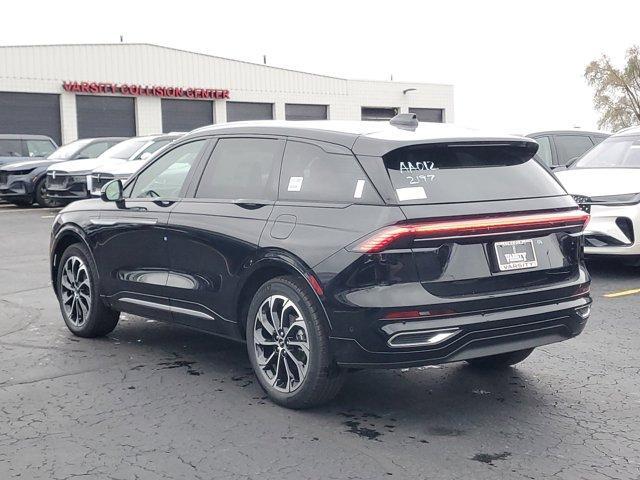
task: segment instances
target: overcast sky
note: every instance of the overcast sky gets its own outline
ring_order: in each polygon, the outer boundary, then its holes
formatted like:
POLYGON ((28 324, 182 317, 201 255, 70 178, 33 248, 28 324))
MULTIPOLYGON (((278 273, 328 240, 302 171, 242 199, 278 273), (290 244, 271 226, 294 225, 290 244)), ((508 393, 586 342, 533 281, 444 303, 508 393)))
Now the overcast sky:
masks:
POLYGON ((640 1, 466 1, 343 0, 305 1, 196 1, 158 2, 109 0, 105 2, 69 1, 62 2, 21 0, 4 5, 0 41, 4 45, 66 43, 117 43, 123 34, 125 42, 146 42, 261 63, 264 53, 270 65, 349 78, 387 80, 393 75, 394 80, 446 83, 455 85, 455 123, 470 126, 498 128, 513 132, 577 126, 594 128, 599 117, 592 107, 591 89, 586 85, 583 75, 586 63, 606 52, 620 62, 628 46, 640 43, 640 1))

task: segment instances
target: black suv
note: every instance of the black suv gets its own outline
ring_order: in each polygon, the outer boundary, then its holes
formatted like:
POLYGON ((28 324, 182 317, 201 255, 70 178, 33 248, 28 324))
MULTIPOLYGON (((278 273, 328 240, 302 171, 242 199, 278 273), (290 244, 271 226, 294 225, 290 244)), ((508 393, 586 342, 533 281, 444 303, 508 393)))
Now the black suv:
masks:
POLYGON ((74 203, 63 210, 54 222, 50 248, 52 280, 66 325, 76 335, 90 337, 108 334, 116 327, 121 311, 173 322, 247 343, 249 357, 261 386, 275 402, 295 409, 324 403, 338 392, 347 370, 368 367, 398 368, 465 360, 479 367, 505 367, 525 359, 535 347, 571 338, 583 331, 590 309, 589 276, 583 264, 581 231, 588 217, 544 168, 532 159, 538 144, 523 137, 489 137, 448 125, 418 125, 414 116, 407 115, 385 122, 244 122, 206 127, 186 134, 123 185, 116 179, 103 187, 102 198, 74 203))

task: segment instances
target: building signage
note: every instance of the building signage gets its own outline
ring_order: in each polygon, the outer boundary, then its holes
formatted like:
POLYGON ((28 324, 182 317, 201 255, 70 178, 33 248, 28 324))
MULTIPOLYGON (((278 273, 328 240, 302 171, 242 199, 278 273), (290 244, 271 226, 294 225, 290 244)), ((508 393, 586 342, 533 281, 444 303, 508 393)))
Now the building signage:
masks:
POLYGON ((196 88, 191 87, 187 88, 179 87, 154 86, 134 84, 122 84, 98 82, 65 82, 63 84, 63 89, 68 92, 76 93, 95 94, 118 94, 136 96, 144 96, 167 97, 197 99, 230 99, 230 90, 222 89, 196 88))

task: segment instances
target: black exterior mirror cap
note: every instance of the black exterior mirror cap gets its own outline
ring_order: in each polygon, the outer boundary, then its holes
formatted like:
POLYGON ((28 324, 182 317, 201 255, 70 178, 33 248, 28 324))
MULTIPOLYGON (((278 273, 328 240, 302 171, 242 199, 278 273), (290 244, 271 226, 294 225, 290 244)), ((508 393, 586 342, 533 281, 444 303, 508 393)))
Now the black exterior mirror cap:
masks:
POLYGON ((123 186, 121 180, 116 179, 109 182, 102 187, 101 192, 101 199, 106 202, 121 202, 123 199, 123 186))

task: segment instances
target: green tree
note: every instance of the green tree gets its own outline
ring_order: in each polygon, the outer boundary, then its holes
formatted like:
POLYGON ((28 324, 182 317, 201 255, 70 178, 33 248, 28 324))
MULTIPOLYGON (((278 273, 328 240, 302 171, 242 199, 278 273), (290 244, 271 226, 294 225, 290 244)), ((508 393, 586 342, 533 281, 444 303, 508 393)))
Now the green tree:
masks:
POLYGON ((598 60, 592 61, 585 69, 585 77, 589 85, 594 87, 594 106, 601 113, 599 128, 609 128, 615 131, 627 127, 640 124, 640 47, 634 46, 627 50, 624 67, 619 69, 613 66, 608 56, 604 55, 598 60))

